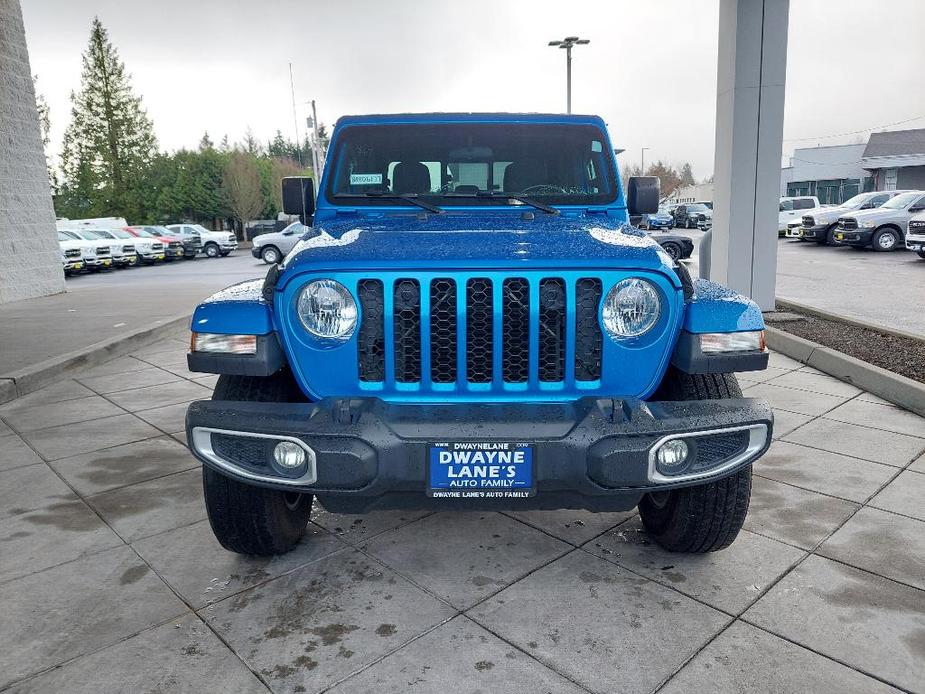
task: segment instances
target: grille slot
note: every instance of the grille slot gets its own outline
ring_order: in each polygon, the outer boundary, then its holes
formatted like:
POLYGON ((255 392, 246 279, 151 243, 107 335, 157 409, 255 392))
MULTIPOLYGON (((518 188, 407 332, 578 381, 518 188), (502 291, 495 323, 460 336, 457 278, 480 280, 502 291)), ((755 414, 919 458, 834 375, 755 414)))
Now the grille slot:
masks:
POLYGON ((395 378, 397 382, 413 383, 421 380, 421 356, 420 285, 416 279, 401 279, 394 284, 393 307, 394 335, 395 378))
POLYGON ((695 464, 691 467, 691 471, 711 467, 731 458, 745 451, 748 446, 750 435, 749 430, 738 430, 740 431, 727 432, 697 437, 694 439, 697 455, 695 464))
POLYGON ((484 278, 474 278, 467 281, 466 289, 466 314, 467 380, 473 383, 490 383, 492 379, 493 341, 493 301, 491 280, 484 278))
POLYGON ((541 279, 539 290, 540 294, 539 321, 539 380, 545 382, 556 382, 564 380, 565 356, 566 302, 565 284, 563 280, 555 278, 541 279))
POLYGON ((528 381, 529 367, 529 336, 530 332, 529 317, 529 284, 525 278, 508 278, 503 283, 503 380, 512 383, 522 383, 528 381))
POLYGON ((456 352, 457 346, 457 290, 455 281, 448 278, 440 278, 432 280, 430 288, 431 372, 431 378, 434 383, 453 383, 457 378, 456 352))
POLYGON ((384 317, 383 284, 380 280, 365 279, 358 282, 358 296, 362 313, 362 321, 358 335, 358 371, 360 380, 367 382, 380 382, 385 380, 384 317))
POLYGON ((601 379, 602 345, 602 335, 598 318, 598 311, 602 296, 602 282, 596 278, 582 278, 577 281, 575 289, 576 334, 575 339, 575 377, 577 381, 594 381, 601 379))

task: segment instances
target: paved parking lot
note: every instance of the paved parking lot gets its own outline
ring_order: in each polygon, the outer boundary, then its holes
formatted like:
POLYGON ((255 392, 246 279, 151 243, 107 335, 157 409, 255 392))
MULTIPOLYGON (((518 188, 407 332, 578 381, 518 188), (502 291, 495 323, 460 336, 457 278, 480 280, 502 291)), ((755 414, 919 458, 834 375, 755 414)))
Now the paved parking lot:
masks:
POLYGON ((777 410, 776 443, 756 468, 752 506, 745 531, 727 551, 705 556, 670 555, 651 544, 634 513, 594 514, 573 511, 518 513, 378 513, 354 518, 316 510, 307 540, 292 553, 272 560, 244 559, 219 548, 205 520, 198 466, 182 443, 186 402, 208 396, 214 378, 185 370, 185 338, 176 337, 2 406, 0 418, 0 690, 18 692, 453 692, 613 692, 773 691, 850 692, 925 691, 925 430, 922 419, 776 354, 768 371, 741 381, 748 394, 769 398, 777 410))

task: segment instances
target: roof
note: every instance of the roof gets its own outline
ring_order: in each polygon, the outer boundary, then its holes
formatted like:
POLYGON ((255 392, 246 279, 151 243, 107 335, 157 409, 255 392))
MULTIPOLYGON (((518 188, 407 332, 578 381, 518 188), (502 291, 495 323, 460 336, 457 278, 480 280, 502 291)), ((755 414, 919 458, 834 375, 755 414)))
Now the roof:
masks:
POLYGON ((925 128, 918 129, 871 133, 866 147, 862 156, 866 158, 890 156, 901 156, 925 154, 925 128))
POLYGON ((603 119, 595 115, 588 115, 541 113, 491 113, 457 112, 455 113, 410 113, 355 115, 343 116, 336 121, 338 126, 350 124, 397 123, 468 122, 506 122, 565 123, 605 125, 603 119))

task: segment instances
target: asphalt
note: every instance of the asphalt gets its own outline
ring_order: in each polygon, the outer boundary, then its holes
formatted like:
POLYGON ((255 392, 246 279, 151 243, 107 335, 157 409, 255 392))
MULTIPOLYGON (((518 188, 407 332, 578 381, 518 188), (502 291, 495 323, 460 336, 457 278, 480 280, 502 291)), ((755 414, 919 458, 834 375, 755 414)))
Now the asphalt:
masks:
POLYGON ((193 261, 176 261, 155 266, 132 268, 105 273, 78 275, 67 279, 66 293, 0 305, 0 375, 11 373, 46 360, 83 349, 134 330, 146 329, 192 311, 197 303, 210 294, 234 282, 265 275, 267 266, 243 249, 227 257, 216 259, 199 258, 193 261))
POLYGON ((306 537, 291 553, 270 559, 242 558, 219 547, 206 520, 199 465, 184 446, 183 419, 188 401, 208 397, 214 378, 186 371, 184 340, 165 340, 0 407, 0 692, 58 692, 255 692, 355 694, 389 692, 448 694, 481 692, 632 693, 925 692, 925 420, 774 352, 768 370, 740 376, 744 395, 768 399, 775 410, 775 442, 754 468, 751 504, 744 530, 728 549, 707 555, 670 554, 651 542, 635 513, 539 512, 382 512, 346 517, 315 508, 306 537))

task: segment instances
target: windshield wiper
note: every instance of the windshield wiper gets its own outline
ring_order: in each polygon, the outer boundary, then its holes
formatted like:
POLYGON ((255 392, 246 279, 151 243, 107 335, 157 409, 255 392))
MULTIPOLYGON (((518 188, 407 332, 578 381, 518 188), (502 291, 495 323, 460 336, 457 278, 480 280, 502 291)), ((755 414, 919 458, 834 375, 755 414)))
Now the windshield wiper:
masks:
POLYGON ((523 195, 516 193, 482 190, 471 196, 464 194, 461 197, 494 198, 503 198, 516 200, 522 203, 540 210, 546 213, 555 215, 560 214, 560 210, 554 207, 545 204, 523 195))
POLYGON ((370 191, 365 193, 353 194, 345 194, 341 193, 335 194, 335 198, 348 197, 369 197, 404 201, 410 203, 435 214, 443 213, 444 209, 420 199, 417 194, 400 194, 387 191, 370 191))

